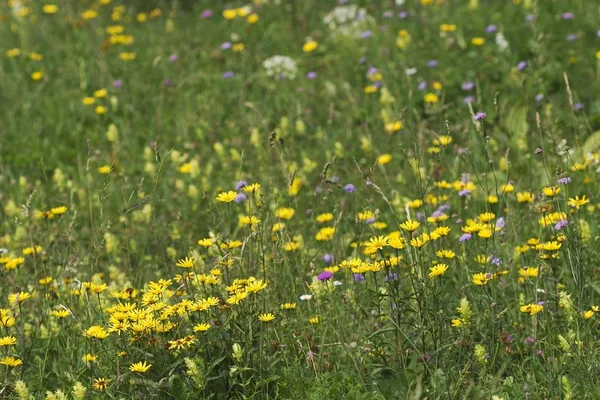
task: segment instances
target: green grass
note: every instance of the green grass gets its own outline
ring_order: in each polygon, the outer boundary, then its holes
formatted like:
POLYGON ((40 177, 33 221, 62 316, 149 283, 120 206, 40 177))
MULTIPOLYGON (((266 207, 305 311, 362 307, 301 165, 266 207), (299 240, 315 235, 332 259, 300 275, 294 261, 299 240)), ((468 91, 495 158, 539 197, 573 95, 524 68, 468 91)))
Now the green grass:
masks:
POLYGON ((252 4, 212 2, 60 1, 54 14, 38 1, 0 2, 0 246, 6 254, 0 255, 0 397, 19 399, 147 398, 206 399, 421 399, 600 398, 597 332, 600 288, 597 267, 600 118, 600 31, 598 6, 590 1, 464 1, 348 2, 343 9, 356 5, 365 14, 338 28, 325 22, 338 1, 256 1, 252 4), (262 63, 274 55, 287 56, 294 67, 283 76, 262 63), (216 197, 231 190, 237 201, 223 202, 216 197), (310 52, 302 51, 310 40, 319 44, 310 52), (235 9, 235 18, 227 20, 225 9, 235 9))

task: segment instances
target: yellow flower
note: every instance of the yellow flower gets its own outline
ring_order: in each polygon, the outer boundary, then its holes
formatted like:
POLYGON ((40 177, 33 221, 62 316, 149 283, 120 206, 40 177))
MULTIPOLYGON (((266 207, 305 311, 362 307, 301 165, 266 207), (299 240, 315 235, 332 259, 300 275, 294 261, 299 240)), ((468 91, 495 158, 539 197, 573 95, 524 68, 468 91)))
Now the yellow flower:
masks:
POLYGON ((335 232, 335 228, 333 227, 325 227, 320 229, 318 233, 316 234, 315 239, 318 241, 328 241, 332 239, 335 232))
POLYGON ((322 213, 324 214, 320 214, 316 217, 316 221, 320 223, 323 223, 331 221, 334 217, 332 213, 322 213))
POLYGON ((526 305, 520 307, 520 311, 524 313, 528 313, 533 316, 534 315, 541 312, 542 311, 544 307, 543 305, 539 305, 535 303, 530 304, 526 305))
POLYGON ((594 311, 592 310, 588 310, 582 313, 583 317, 586 320, 590 319, 594 314, 594 311))
POLYGON ((31 294, 27 292, 17 292, 19 293, 12 294, 8 296, 8 300, 11 305, 17 303, 21 303, 31 297, 31 294))
POLYGON ((380 250, 389 245, 389 237, 385 236, 378 236, 370 238, 366 245, 366 254, 373 254, 380 250))
POLYGON ((278 218, 288 220, 292 218, 296 211, 292 208, 280 208, 276 210, 276 215, 278 218))
POLYGON ((589 203, 589 198, 588 200, 584 194, 580 199, 578 195, 574 198, 569 198, 568 203, 569 206, 574 207, 577 209, 586 204, 589 203))
POLYGON ((559 250, 562 246, 562 244, 557 241, 549 241, 551 242, 546 242, 542 244, 542 249, 548 251, 554 251, 559 250))
POLYGON ((152 365, 153 364, 148 364, 145 361, 136 363, 130 365, 129 369, 131 372, 144 373, 148 371, 152 365))
POLYGON ((520 203, 530 203, 534 201, 534 195, 530 192, 518 192, 517 195, 517 201, 520 203))
POLYGON ((204 332, 210 329, 211 327, 212 326, 208 323, 202 323, 195 325, 193 329, 195 333, 196 332, 204 332))
POLYGON ((106 113, 107 111, 107 107, 99 105, 95 108, 95 113, 99 115, 102 115, 106 113))
POLYGON ((103 327, 99 326, 95 325, 97 326, 92 326, 85 331, 84 332, 84 336, 88 337, 102 340, 109 336, 109 334, 103 327))
POLYGON ((96 18, 98 14, 97 11, 93 10, 85 10, 81 15, 84 20, 90 20, 96 18))
POLYGON ((206 238, 198 240, 197 244, 206 248, 210 247, 214 244, 214 240, 210 238, 206 238))
POLYGON ((381 155, 377 158, 376 163, 379 165, 384 165, 388 163, 392 160, 392 156, 389 154, 385 154, 381 155))
POLYGON ((232 20, 236 18, 237 14, 237 13, 236 9, 227 9, 222 12, 223 17, 227 20, 232 20))
POLYGON ((281 304, 280 307, 283 310, 292 310, 296 309, 297 305, 296 303, 283 303, 285 304, 281 304))
POLYGON ((85 97, 82 99, 82 103, 87 106, 93 105, 95 102, 95 98, 93 97, 85 97))
POLYGON ((255 216, 239 216, 239 225, 244 226, 244 225, 248 225, 252 226, 257 224, 261 222, 261 220, 255 216))
POLYGON ((119 54, 119 58, 123 61, 131 61, 135 59, 136 57, 135 53, 131 52, 122 52, 119 54))
POLYGON ((319 322, 319 318, 317 317, 312 317, 310 318, 309 319, 309 323, 315 325, 313 324, 318 324, 319 322))
POLYGON ((94 97, 99 98, 105 98, 107 95, 107 89, 103 88, 103 89, 96 90, 94 93, 94 97))
POLYGON ((524 267, 518 270, 519 274, 519 275, 524 278, 530 278, 537 277, 538 275, 538 268, 530 267, 524 267))
POLYGON ((93 362, 97 361, 97 360, 96 356, 93 355, 88 353, 82 357, 82 361, 85 362, 93 362))
POLYGON ((429 278, 432 278, 438 276, 443 276, 447 269, 448 269, 448 265, 443 263, 440 263, 430 268, 429 278))
POLYGON ((176 263, 176 266, 183 268, 193 268, 195 264, 196 260, 194 258, 190 257, 186 257, 186 258, 178 260, 176 263))
POLYGON ((16 367, 22 365, 22 360, 8 356, 4 357, 5 358, 0 359, 0 364, 5 365, 9 367, 16 367))
POLYGON ((96 379, 95 379, 92 385, 92 388, 97 391, 103 391, 107 388, 108 384, 110 381, 110 379, 104 378, 98 378, 96 379))
POLYGON ((412 232, 419 228, 421 223, 415 220, 408 220, 401 224, 400 223, 400 227, 404 230, 408 232, 412 232))
POLYGON ((557 195, 560 191, 561 190, 560 187, 556 186, 552 186, 550 187, 544 187, 542 190, 545 196, 549 197, 553 197, 557 195))
POLYGON ((258 317, 259 320, 265 323, 267 323, 274 320, 276 316, 271 313, 267 313, 269 314, 260 314, 258 317))
POLYGON ((227 192, 223 192, 218 194, 216 199, 218 200, 216 201, 224 202, 228 203, 233 201, 236 198, 237 194, 235 191, 229 191, 227 192))
POLYGON ((364 92, 367 94, 369 94, 377 92, 378 88, 377 86, 373 85, 369 85, 364 88, 364 92))
POLYGON ((109 165, 105 165, 100 167, 96 170, 101 174, 106 175, 110 173, 112 171, 112 167, 109 165))
POLYGON ((247 17, 247 22, 250 24, 255 24, 259 19, 258 15, 255 12, 247 17))
POLYGON ((7 56, 11 58, 18 56, 22 53, 21 52, 19 48, 15 48, 8 50, 6 53, 7 56))
POLYGON ((490 279, 486 273, 477 273, 472 276, 472 281, 475 285, 480 286, 482 286, 486 284, 490 279))
POLYGON ((245 47, 243 43, 237 43, 232 46, 232 51, 235 52, 241 52, 243 51, 245 47))
POLYGON ((461 327, 459 326, 463 325, 463 321, 459 318, 457 319, 452 319, 452 327, 461 327))
POLYGON ((394 122, 387 123, 385 126, 385 131, 389 133, 392 133, 400 130, 403 126, 402 122, 398 121, 392 121, 394 122))
POLYGON ((318 42, 317 42, 313 40, 309 40, 303 45, 302 50, 307 53, 314 51, 318 46, 318 42))
POLYGON ((44 75, 44 72, 42 71, 36 71, 31 74, 31 79, 35 81, 39 81, 39 80, 43 79, 44 75))
POLYGON ((456 31, 456 27, 457 28, 455 24, 441 24, 440 27, 440 31, 445 32, 452 32, 456 31))
POLYGON ((46 4, 48 5, 44 5, 42 8, 43 13, 46 14, 50 15, 55 14, 58 10, 58 6, 53 4, 46 4))
POLYGON ((17 342, 16 338, 11 336, 6 336, 1 338, 0 339, 0 347, 7 346, 12 346, 16 344, 17 342))
POLYGON ((66 317, 71 314, 70 313, 68 310, 64 309, 59 309, 61 310, 53 310, 52 309, 51 314, 57 318, 61 319, 66 317))
POLYGON ((480 46, 484 44, 485 43, 485 39, 481 37, 476 37, 471 39, 471 43, 476 46, 480 46))
POLYGON ((424 97, 425 104, 426 103, 434 104, 438 102, 439 100, 438 96, 434 93, 427 93, 424 97))

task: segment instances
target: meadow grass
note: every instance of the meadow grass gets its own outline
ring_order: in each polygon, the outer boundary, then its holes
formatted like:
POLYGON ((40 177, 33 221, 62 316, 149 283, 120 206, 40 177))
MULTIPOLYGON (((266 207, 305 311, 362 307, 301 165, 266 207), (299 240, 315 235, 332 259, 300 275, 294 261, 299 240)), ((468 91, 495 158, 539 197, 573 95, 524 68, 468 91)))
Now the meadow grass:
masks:
POLYGON ((600 201, 596 195, 600 181, 600 9, 594 1, 532 0, 418 0, 375 1, 289 0, 222 1, 0 0, 0 399, 156 398, 174 399, 600 399, 598 250, 600 201))

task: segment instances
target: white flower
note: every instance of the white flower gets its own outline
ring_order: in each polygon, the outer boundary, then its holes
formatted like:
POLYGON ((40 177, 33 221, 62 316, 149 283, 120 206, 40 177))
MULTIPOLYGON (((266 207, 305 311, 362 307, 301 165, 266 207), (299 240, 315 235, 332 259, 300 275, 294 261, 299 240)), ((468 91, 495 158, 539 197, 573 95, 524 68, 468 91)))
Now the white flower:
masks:
POLYGON ((271 77, 273 76, 280 77, 284 77, 288 79, 295 79, 298 71, 295 61, 289 57, 279 55, 275 55, 263 61, 262 65, 265 70, 267 76, 271 77))
POLYGON ((352 36, 358 38, 363 31, 367 30, 369 26, 374 25, 375 21, 373 17, 369 16, 364 8, 359 8, 355 5, 349 5, 345 6, 340 6, 336 7, 325 16, 323 21, 329 28, 332 32, 333 36, 352 36))
POLYGON ((409 69, 405 69, 405 74, 406 76, 410 76, 416 74, 417 72, 417 68, 407 68, 409 69))
POLYGON ((305 294, 300 296, 300 300, 305 301, 307 301, 311 299, 312 297, 312 295, 310 294, 305 294))
POLYGON ((333 283, 334 286, 338 286, 342 285, 342 282, 338 280, 335 280, 333 283))
POLYGON ((501 52, 502 52, 506 51, 509 47, 509 43, 501 32, 498 32, 495 37, 495 41, 500 51, 501 52))

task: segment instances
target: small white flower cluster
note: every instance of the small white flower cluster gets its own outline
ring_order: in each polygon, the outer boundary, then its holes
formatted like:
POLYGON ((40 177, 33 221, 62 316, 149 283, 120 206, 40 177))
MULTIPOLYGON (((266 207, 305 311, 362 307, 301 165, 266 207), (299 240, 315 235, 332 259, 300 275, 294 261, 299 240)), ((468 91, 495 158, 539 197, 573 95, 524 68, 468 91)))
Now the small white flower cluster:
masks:
POLYGON ((509 49, 509 44, 504 35, 500 32, 499 31, 496 35, 495 40, 500 52, 504 52, 509 49))
POLYGON ((374 19, 370 16, 369 16, 364 8, 359 8, 355 5, 350 5, 346 6, 337 6, 324 17, 324 22, 332 32, 333 36, 348 36, 359 37, 362 32, 368 29, 368 27, 374 24, 374 19))
POLYGON ((295 79, 298 72, 297 66, 295 61, 291 58, 286 56, 276 55, 263 61, 262 65, 265 70, 267 76, 272 77, 274 76, 279 78, 284 77, 288 79, 295 79))

